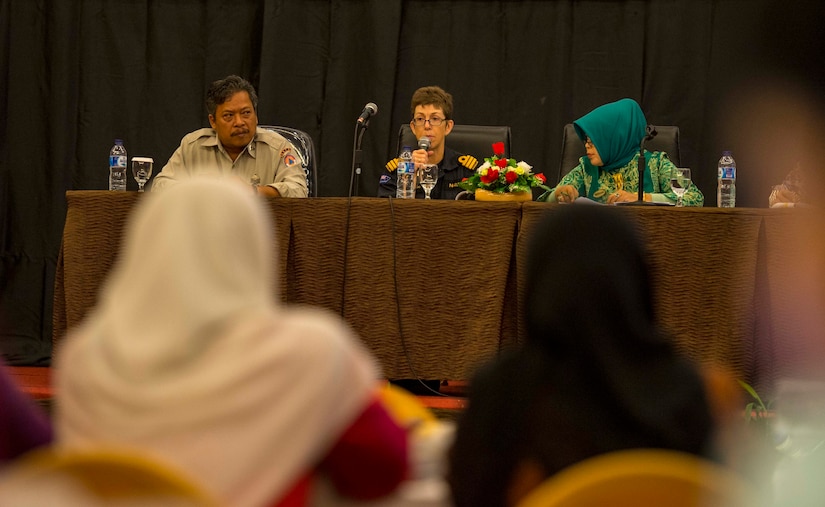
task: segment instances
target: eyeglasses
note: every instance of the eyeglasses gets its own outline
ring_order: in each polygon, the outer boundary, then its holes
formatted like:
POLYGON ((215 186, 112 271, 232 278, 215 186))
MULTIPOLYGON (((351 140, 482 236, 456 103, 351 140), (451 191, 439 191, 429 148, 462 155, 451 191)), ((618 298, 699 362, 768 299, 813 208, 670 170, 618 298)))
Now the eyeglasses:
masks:
POLYGON ((592 140, 589 137, 585 139, 584 144, 585 148, 590 148, 594 147, 592 140))
POLYGON ((447 118, 434 117, 429 119, 421 117, 417 117, 412 120, 415 126, 419 127, 423 126, 427 121, 431 126, 436 127, 440 126, 447 118))

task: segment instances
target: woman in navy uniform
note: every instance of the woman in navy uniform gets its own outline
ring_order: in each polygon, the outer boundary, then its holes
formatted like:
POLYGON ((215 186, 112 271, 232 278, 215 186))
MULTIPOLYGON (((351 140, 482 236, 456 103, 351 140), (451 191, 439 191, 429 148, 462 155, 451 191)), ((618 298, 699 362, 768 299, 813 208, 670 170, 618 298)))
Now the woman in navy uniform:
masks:
MULTIPOLYGON (((418 149, 413 152, 413 162, 417 165, 434 162, 439 168, 439 178, 431 194, 432 199, 454 199, 462 190, 457 184, 463 179, 471 176, 478 165, 478 160, 470 155, 463 155, 445 146, 445 138, 452 131, 454 124, 452 118, 453 100, 451 95, 438 86, 428 86, 417 89, 412 97, 411 104, 412 119, 410 126, 417 140, 427 136, 430 142, 430 150, 418 149)), ((378 197, 395 197, 397 186, 396 170, 400 159, 396 158, 387 163, 379 182, 378 197)), ((416 191, 416 198, 424 198, 424 190, 419 187, 416 191)))

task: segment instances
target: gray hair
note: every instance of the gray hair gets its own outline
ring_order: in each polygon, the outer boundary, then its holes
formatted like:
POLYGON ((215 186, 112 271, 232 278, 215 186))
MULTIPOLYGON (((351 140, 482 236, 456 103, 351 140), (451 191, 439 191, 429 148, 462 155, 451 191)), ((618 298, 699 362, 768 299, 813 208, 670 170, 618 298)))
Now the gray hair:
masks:
POLYGON ((245 90, 248 94, 255 110, 257 113, 258 98, 254 88, 248 81, 236 75, 231 75, 224 78, 212 82, 207 91, 206 104, 208 114, 214 116, 217 106, 224 103, 236 93, 245 90))

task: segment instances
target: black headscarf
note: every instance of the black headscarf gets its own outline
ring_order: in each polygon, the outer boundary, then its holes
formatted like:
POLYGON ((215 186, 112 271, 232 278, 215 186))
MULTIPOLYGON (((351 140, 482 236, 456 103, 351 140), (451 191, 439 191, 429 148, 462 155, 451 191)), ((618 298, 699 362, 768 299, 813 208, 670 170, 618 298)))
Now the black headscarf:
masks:
POLYGON ((705 456, 713 428, 702 382, 694 367, 676 353, 668 337, 656 322, 647 254, 634 228, 612 207, 573 205, 551 209, 531 234, 525 316, 528 335, 524 348, 502 356, 479 371, 472 381, 469 406, 460 421, 451 458, 450 480, 456 506, 502 506, 516 465, 528 459, 539 464, 548 476, 580 460, 614 450, 633 448, 665 448, 705 456))

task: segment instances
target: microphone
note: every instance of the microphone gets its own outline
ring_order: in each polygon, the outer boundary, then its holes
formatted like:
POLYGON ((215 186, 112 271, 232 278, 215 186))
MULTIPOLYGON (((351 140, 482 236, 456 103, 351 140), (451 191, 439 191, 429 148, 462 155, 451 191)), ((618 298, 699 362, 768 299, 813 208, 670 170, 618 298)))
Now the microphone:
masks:
POLYGON ((368 102, 365 106, 357 120, 355 128, 353 147, 352 170, 350 182, 349 197, 352 197, 354 190, 357 195, 357 189, 358 183, 357 179, 361 172, 361 158, 362 154, 361 147, 362 138, 368 127, 370 117, 378 113, 378 106, 372 102, 368 102))
POLYGON ((654 138, 658 133, 654 125, 646 125, 646 134, 640 142, 640 153, 638 165, 638 202, 644 202, 644 173, 646 162, 644 155, 644 144, 654 138))
POLYGON ((428 137, 424 136, 418 140, 418 148, 427 151, 429 151, 431 143, 430 144, 430 140, 428 137))
POLYGON ((639 147, 638 178, 638 188, 637 201, 615 203, 618 205, 645 206, 650 206, 663 205, 663 203, 649 202, 644 202, 644 185, 645 177, 644 173, 646 165, 646 161, 644 155, 644 147, 645 143, 652 140, 658 133, 654 125, 646 125, 646 135, 641 139, 639 147))
POLYGON ((371 117, 377 114, 378 110, 378 107, 375 103, 371 102, 366 104, 359 117, 356 122, 360 124, 366 125, 371 117))

